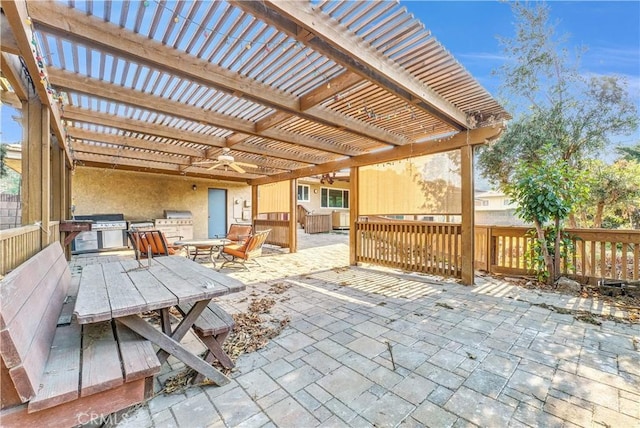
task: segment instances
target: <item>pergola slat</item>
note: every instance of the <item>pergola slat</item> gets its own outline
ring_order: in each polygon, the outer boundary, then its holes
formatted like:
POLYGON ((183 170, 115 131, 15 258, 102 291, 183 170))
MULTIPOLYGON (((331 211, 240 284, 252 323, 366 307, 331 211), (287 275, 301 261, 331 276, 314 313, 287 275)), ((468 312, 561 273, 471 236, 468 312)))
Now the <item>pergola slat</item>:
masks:
MULTIPOLYGON (((363 159, 377 159, 380 152, 398 153, 395 148, 420 144, 439 146, 434 136, 452 134, 459 130, 500 123, 508 114, 404 7, 393 2, 297 1, 135 2, 55 1, 51 2, 8 1, 3 20, 3 71, 8 63, 6 51, 26 51, 13 36, 15 26, 28 13, 34 27, 21 26, 26 34, 33 28, 53 91, 65 102, 62 118, 73 140, 83 145, 83 150, 100 149, 100 140, 129 139, 131 154, 138 151, 170 162, 175 156, 184 155, 175 165, 215 158, 223 147, 232 148, 236 159, 261 166, 254 171, 247 171, 246 180, 270 181, 287 176, 303 176, 305 171, 360 165, 363 159)), ((109 157, 103 156, 92 164, 107 165, 109 157)), ((5 90, 2 100, 11 101, 13 96, 5 90)), ((66 139, 61 133, 58 138, 64 146, 66 139)), ((76 156, 66 148, 70 161, 76 156)), ((243 176, 234 171, 233 180, 243 176)), ((114 166, 119 156, 111 155, 114 166)))

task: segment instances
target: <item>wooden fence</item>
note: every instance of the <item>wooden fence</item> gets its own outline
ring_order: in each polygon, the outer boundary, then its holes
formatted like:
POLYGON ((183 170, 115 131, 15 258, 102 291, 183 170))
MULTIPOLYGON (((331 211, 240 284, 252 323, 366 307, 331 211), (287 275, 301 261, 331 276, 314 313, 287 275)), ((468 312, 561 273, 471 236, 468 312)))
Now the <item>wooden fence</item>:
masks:
POLYGON ((49 224, 48 240, 44 243, 41 242, 41 225, 29 225, 0 231, 0 275, 4 275, 18 266, 40 251, 44 247, 57 240, 60 240, 59 223, 57 220, 49 224))
POLYGON ((267 244, 276 245, 285 248, 289 248, 289 220, 278 220, 256 219, 254 221, 253 227, 255 231, 259 231, 269 229, 271 229, 266 241, 267 244))
POLYGON ((318 233, 327 233, 332 231, 332 214, 308 214, 305 216, 304 229, 305 233, 311 234, 318 233))
MULTIPOLYGON (((562 274, 578 279, 582 282, 593 284, 602 279, 640 280, 640 231, 632 230, 584 229, 567 229, 566 233, 573 243, 573 248, 561 266, 562 274)), ((520 227, 475 226, 475 251, 474 258, 476 268, 493 273, 512 274, 533 274, 528 268, 527 255, 532 253, 533 238, 526 235, 530 228, 520 227)))
POLYGON ((356 261, 370 263, 412 271, 428 273, 459 278, 461 274, 461 224, 405 221, 357 221, 356 226, 356 261))
POLYGON ((326 214, 314 213, 308 210, 303 205, 297 205, 297 221, 306 233, 312 234, 319 233, 327 233, 332 231, 332 214, 326 214))

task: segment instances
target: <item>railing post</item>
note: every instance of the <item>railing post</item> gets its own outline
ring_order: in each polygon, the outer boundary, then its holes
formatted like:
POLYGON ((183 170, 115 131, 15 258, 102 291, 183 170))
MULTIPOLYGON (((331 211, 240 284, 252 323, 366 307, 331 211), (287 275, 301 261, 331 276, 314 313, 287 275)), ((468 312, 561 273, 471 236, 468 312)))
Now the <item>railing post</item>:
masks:
POLYGON ((349 238, 349 261, 350 265, 357 265, 357 252, 359 239, 356 225, 359 215, 359 196, 358 192, 359 184, 359 167, 351 167, 350 174, 349 211, 349 231, 350 229, 349 238))
POLYGON ((486 227, 485 248, 484 254, 486 259, 484 261, 487 272, 491 273, 492 251, 494 251, 495 247, 493 243, 492 234, 492 229, 491 225, 486 227))

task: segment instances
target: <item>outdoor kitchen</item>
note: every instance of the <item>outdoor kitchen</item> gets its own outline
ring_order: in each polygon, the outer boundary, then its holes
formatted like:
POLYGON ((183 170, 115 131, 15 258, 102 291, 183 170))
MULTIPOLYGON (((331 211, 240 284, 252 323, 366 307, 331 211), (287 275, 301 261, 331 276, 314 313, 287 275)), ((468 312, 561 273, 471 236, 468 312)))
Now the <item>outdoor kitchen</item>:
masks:
POLYGON ((182 236, 184 240, 208 237, 208 189, 225 189, 227 196, 227 225, 247 221, 242 219, 242 213, 237 213, 233 205, 235 200, 251 200, 250 187, 243 183, 227 182, 186 177, 170 177, 132 171, 103 170, 87 167, 78 167, 74 176, 74 190, 75 220, 88 218, 94 221, 91 232, 83 232, 76 236, 72 249, 73 253, 114 250, 127 247, 126 230, 131 229, 151 228, 163 231, 167 237, 182 236))

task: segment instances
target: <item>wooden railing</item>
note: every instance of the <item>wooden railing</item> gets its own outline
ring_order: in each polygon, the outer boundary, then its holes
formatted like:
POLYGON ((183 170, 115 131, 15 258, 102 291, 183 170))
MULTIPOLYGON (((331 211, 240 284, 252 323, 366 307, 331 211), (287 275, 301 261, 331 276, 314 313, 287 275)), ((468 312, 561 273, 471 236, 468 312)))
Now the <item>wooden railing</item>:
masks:
POLYGON ((271 229, 266 241, 267 244, 276 245, 285 248, 289 247, 289 220, 278 220, 256 219, 254 221, 253 227, 255 231, 259 231, 269 229, 271 229))
POLYGON ((42 231, 40 225, 30 225, 0 231, 0 275, 4 275, 8 272, 14 269, 34 255, 47 245, 60 240, 59 221, 52 221, 49 225, 49 230, 47 242, 43 245, 41 241, 42 231))
POLYGON ((460 251, 461 224, 400 221, 357 221, 356 226, 356 261, 370 263, 413 271, 460 278, 461 274, 461 255, 460 251))
POLYGON ((329 233, 332 229, 332 214, 307 214, 305 217, 304 229, 305 233, 313 234, 316 233, 329 233))
MULTIPOLYGON (((640 231, 632 230, 584 229, 567 229, 566 233, 573 243, 573 249, 561 267, 562 274, 577 278, 584 282, 594 283, 601 279, 640 280, 640 231)), ((521 227, 475 226, 475 267, 492 273, 513 274, 532 274, 527 267, 527 253, 531 253, 533 239, 526 234, 531 228, 521 227)))
POLYGON ((319 233, 326 233, 332 231, 332 214, 327 214, 313 213, 300 204, 297 207, 297 221, 306 233, 312 234, 319 233))
POLYGON ((29 225, 16 228, 4 230, 0 231, 0 275, 4 275, 9 271, 14 269, 22 263, 37 253, 42 248, 41 243, 41 231, 39 225, 29 225))
POLYGON ((56 241, 60 241, 62 242, 63 240, 60 234, 60 222, 58 221, 52 221, 49 225, 48 244, 50 244, 56 241))
POLYGON ((303 229, 305 226, 305 220, 307 215, 312 213, 303 206, 299 204, 297 206, 297 222, 303 229))

